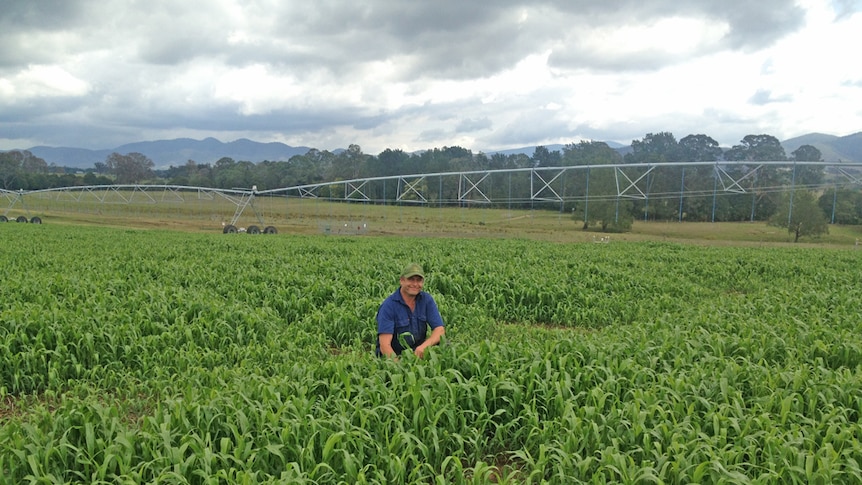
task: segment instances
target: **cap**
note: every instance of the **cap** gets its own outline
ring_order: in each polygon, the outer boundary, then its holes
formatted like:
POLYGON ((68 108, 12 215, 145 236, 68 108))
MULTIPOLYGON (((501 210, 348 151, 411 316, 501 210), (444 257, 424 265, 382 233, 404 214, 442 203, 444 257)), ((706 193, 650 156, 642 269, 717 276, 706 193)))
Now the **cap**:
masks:
POLYGON ((404 269, 401 274, 401 278, 409 278, 415 276, 421 276, 424 280, 424 273, 422 268, 419 264, 415 263, 409 263, 404 269))

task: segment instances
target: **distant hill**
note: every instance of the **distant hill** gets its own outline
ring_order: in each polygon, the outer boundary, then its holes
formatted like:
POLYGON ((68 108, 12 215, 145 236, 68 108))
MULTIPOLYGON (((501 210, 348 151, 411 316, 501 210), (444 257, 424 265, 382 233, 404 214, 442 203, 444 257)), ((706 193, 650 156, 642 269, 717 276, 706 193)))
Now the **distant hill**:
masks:
MULTIPOLYGON (((862 161, 862 132, 841 137, 817 133, 812 133, 789 139, 781 142, 786 154, 790 156, 797 149, 803 145, 810 145, 820 149, 823 161, 851 161, 858 162, 862 161)), ((501 153, 506 155, 517 154, 533 156, 536 146, 518 148, 489 152, 485 154, 501 153)), ((614 142, 604 142, 623 156, 631 151, 631 145, 624 145, 614 142)), ((555 144, 553 145, 544 145, 549 151, 561 151, 565 145, 555 144)))
POLYGON ((112 149, 94 150, 66 147, 59 148, 39 146, 28 149, 34 155, 43 159, 50 164, 78 168, 92 168, 98 162, 104 162, 111 153, 127 154, 134 152, 141 153, 151 159, 157 168, 185 165, 189 159, 199 163, 213 163, 226 156, 237 161, 249 161, 256 163, 264 161, 285 161, 295 155, 308 153, 309 147, 295 147, 280 143, 263 143, 242 139, 226 143, 213 138, 198 140, 183 138, 181 139, 138 142, 124 145, 112 149))
MULTIPOLYGON (((523 154, 532 157, 535 152, 536 146, 527 146, 518 148, 485 152, 486 155, 490 155, 496 153, 507 155, 523 154)), ((606 141, 605 143, 611 148, 624 154, 630 149, 630 146, 623 145, 619 143, 611 141, 606 141)), ((558 151, 562 152, 564 145, 562 144, 551 144, 549 145, 542 145, 550 151, 558 151)))
MULTIPOLYGON (((199 140, 182 138, 170 140, 148 141, 127 144, 112 149, 92 150, 70 147, 58 147, 36 146, 28 150, 52 165, 84 169, 94 167, 97 162, 104 162, 111 153, 127 154, 134 152, 142 153, 153 161, 156 168, 185 165, 189 159, 199 163, 214 163, 221 158, 228 157, 238 161, 249 161, 255 163, 265 161, 285 161, 296 155, 302 155, 310 151, 309 147, 296 147, 276 142, 264 143, 243 139, 225 143, 213 138, 199 140)), ((842 137, 817 133, 808 134, 783 141, 782 145, 788 156, 802 145, 812 145, 820 150, 824 161, 862 161, 862 132, 842 137)), ((534 155, 536 146, 528 146, 519 148, 483 152, 488 155, 495 153, 534 155)), ((622 155, 630 151, 632 147, 613 142, 605 142, 622 155)), ((543 145, 550 151, 562 151, 564 144, 543 145)), ((331 152, 339 153, 340 149, 331 152)))
POLYGON ((789 156, 802 145, 810 145, 820 150, 824 161, 862 161, 862 131, 854 134, 841 137, 818 133, 808 134, 786 140, 782 142, 785 152, 789 156))

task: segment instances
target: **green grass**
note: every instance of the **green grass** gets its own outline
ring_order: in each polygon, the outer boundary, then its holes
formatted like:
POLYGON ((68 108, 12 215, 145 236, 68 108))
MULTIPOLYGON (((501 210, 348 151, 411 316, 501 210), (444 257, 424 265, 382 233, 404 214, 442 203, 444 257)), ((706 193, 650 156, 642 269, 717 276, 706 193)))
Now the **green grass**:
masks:
MULTIPOLYGON (((402 234, 367 237, 280 233, 276 236, 223 235, 214 231, 179 231, 50 223, 1 225, 0 322, 0 483, 847 483, 862 480, 862 327, 862 292, 855 282, 862 253, 837 243, 826 245, 760 244, 761 233, 734 244, 688 244, 682 232, 612 237, 610 244, 593 244, 590 233, 568 245, 560 238, 407 236, 402 234), (447 325, 447 341, 419 362, 407 354, 399 363, 373 358, 376 307, 397 285, 398 270, 409 259, 423 264, 447 325)), ((493 218, 487 212, 478 228, 488 228, 493 218)))
MULTIPOLYGON (((259 197, 254 204, 261 221, 255 217, 251 208, 247 208, 236 225, 244 227, 252 224, 276 226, 281 233, 346 235, 451 237, 456 238, 510 238, 565 242, 588 242, 607 236, 613 241, 669 241, 714 244, 784 244, 793 242, 793 236, 783 229, 758 222, 724 223, 678 222, 653 222, 635 221, 631 231, 620 234, 604 234, 592 229, 584 232, 581 222, 555 210, 521 210, 474 208, 428 207, 336 203, 320 200, 259 197)), ((77 224, 214 233, 221 232, 222 226, 232 220, 236 205, 224 199, 145 202, 139 202, 141 195, 123 194, 132 203, 106 203, 84 199, 80 201, 41 199, 28 201, 28 215, 40 215, 45 224, 77 224)), ((814 238, 803 238, 799 243, 840 247, 854 246, 862 236, 862 227, 829 226, 829 234, 814 238)), ((14 218, 23 211, 18 207, 8 213, 14 218)))

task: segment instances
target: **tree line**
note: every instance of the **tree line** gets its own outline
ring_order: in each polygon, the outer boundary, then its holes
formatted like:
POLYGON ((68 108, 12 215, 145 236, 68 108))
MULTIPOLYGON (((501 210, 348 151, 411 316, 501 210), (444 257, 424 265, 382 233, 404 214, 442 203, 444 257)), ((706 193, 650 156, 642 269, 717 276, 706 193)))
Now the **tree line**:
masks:
MULTIPOLYGON (((679 140, 670 132, 649 133, 639 140, 634 140, 624 155, 602 142, 586 141, 567 144, 560 151, 538 146, 532 155, 495 153, 490 155, 456 146, 411 153, 389 148, 375 156, 363 153, 359 145, 353 144, 338 153, 314 149, 285 161, 266 161, 255 163, 224 157, 211 164, 189 160, 184 165, 155 170, 153 161, 140 153, 112 154, 82 175, 58 174, 41 159, 25 151, 0 152, 0 182, 6 190, 27 190, 80 185, 158 183, 228 189, 256 187, 265 190, 354 179, 419 174, 526 168, 648 163, 734 161, 820 161, 822 154, 815 146, 803 145, 788 156, 777 138, 768 134, 747 135, 736 145, 724 150, 712 137, 701 134, 689 135, 679 140)), ((567 211, 586 228, 597 224, 602 230, 626 230, 634 220, 757 221, 780 220, 788 193, 770 190, 779 186, 818 187, 826 175, 821 168, 800 167, 791 173, 785 169, 765 167, 757 171, 749 191, 715 200, 711 196, 689 197, 681 203, 678 198, 648 197, 642 200, 601 200, 538 204, 542 208, 567 211)), ((653 170, 645 181, 651 194, 680 193, 682 184, 687 192, 712 192, 716 182, 713 167, 661 167, 653 170)), ((858 189, 828 193, 821 191, 794 195, 798 206, 810 198, 833 223, 862 224, 862 200, 858 189)), ((569 181, 565 189, 568 194, 590 193, 591 198, 615 185, 612 170, 594 170, 588 179, 569 181)), ((742 176, 743 167, 728 176, 742 176)), ((536 206, 533 201, 518 204, 536 206)), ((378 197, 395 197, 391 194, 378 197)))

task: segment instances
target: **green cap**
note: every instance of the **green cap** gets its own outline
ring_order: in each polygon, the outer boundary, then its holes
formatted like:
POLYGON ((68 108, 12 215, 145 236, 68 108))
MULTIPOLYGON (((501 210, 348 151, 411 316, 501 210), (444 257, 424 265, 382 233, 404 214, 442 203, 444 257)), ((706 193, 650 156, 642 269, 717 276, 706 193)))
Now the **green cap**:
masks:
POLYGON ((409 278, 415 276, 421 276, 424 280, 424 273, 422 268, 419 264, 413 263, 409 263, 404 269, 401 274, 401 278, 409 278))

